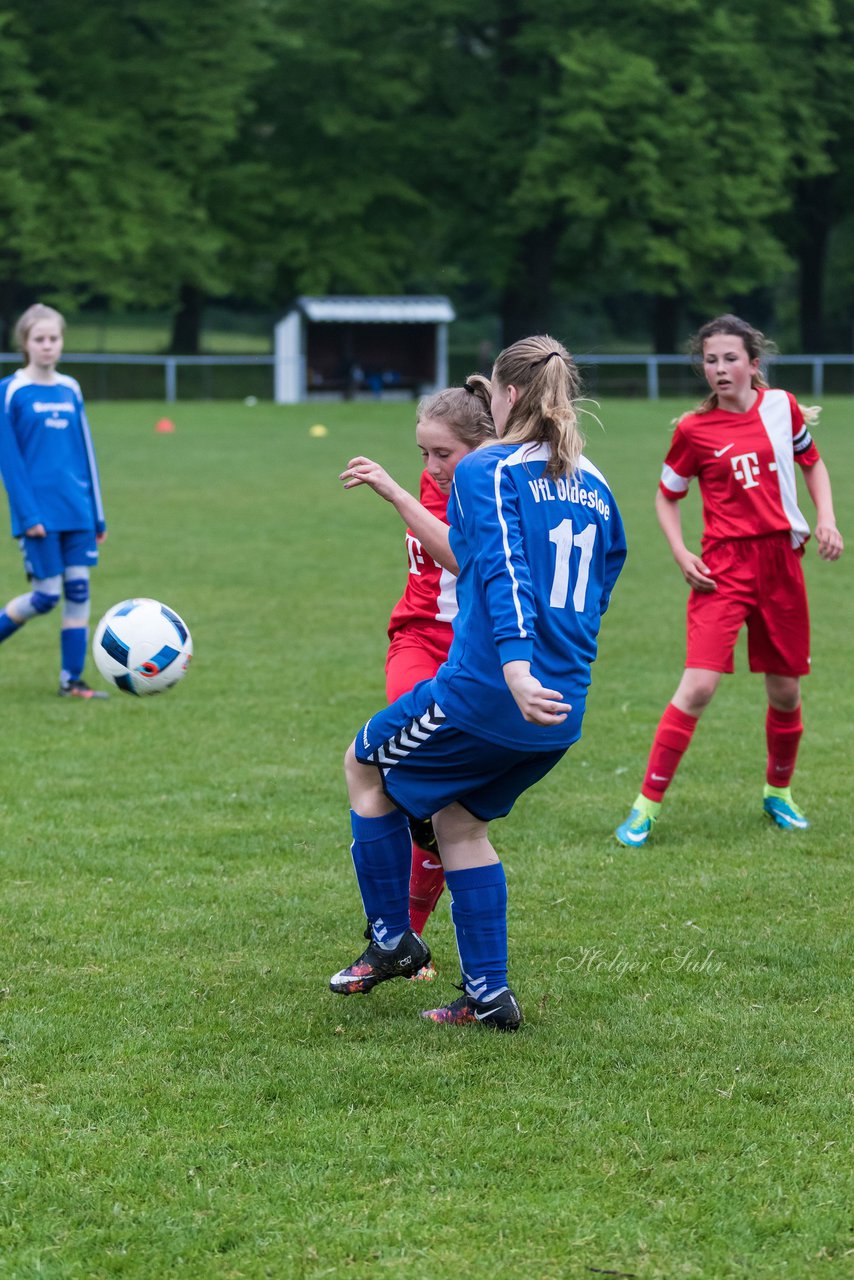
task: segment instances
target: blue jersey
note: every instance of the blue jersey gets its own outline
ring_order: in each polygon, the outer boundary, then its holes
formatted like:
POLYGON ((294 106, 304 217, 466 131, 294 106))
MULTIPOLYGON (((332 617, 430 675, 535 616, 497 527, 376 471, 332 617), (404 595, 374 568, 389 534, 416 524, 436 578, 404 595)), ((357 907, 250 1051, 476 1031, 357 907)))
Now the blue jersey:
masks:
POLYGON ((500 443, 477 449, 458 462, 448 509, 451 547, 460 567, 457 589, 459 609, 448 659, 432 682, 434 698, 450 723, 490 741, 528 750, 562 749, 578 739, 601 619, 625 559, 626 545, 622 520, 605 478, 583 455, 572 478, 550 479, 546 470, 550 455, 549 445, 504 445, 500 443), (513 660, 526 660, 543 686, 557 690, 573 709, 562 724, 547 727, 525 721, 503 678, 502 665, 513 660))
POLYGON ((52 383, 36 383, 22 370, 0 381, 0 471, 8 494, 13 535, 20 536, 33 525, 42 524, 48 533, 90 529, 102 534, 106 527, 94 451, 80 388, 74 378, 58 374, 52 383))

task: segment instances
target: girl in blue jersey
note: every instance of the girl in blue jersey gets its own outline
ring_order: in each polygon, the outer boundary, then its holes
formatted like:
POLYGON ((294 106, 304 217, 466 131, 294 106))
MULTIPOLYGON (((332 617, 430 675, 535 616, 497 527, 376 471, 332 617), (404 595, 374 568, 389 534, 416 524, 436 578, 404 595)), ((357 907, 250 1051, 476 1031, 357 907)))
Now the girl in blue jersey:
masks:
POLYGON ((482 446, 457 463, 448 510, 451 549, 460 567, 457 589, 459 609, 448 659, 432 680, 423 681, 362 727, 345 758, 353 834, 352 855, 370 931, 370 945, 353 964, 331 977, 330 989, 338 995, 369 991, 380 982, 409 975, 430 960, 429 949, 408 924, 409 818, 432 817, 445 871, 462 972, 463 996, 446 1007, 424 1012, 431 1021, 456 1024, 478 1022, 506 1032, 518 1028, 522 1014, 507 979, 506 883, 503 868, 489 840, 488 822, 509 813, 519 795, 550 771, 579 737, 599 626, 627 552, 621 518, 604 476, 583 456, 575 404, 579 388, 576 365, 561 344, 545 335, 514 343, 497 357, 489 390, 498 441, 482 446))
POLYGON ((19 539, 31 590, 10 600, 0 614, 0 643, 20 629, 30 618, 53 611, 62 598, 60 695, 90 699, 108 696, 90 689, 82 677, 87 648, 90 607, 89 571, 98 561, 98 544, 107 536, 98 473, 91 436, 78 382, 55 371, 63 350, 64 320, 57 310, 37 303, 22 314, 15 331, 18 345, 26 360, 25 368, 0 381, 0 469, 9 500, 13 536, 19 539))

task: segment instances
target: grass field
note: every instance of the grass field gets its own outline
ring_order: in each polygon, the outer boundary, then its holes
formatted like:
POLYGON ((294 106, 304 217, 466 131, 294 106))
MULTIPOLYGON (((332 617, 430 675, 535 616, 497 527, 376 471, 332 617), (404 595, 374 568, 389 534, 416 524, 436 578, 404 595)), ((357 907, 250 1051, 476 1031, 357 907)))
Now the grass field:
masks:
MULTIPOLYGON (((604 626, 583 741, 493 832, 509 879, 511 972, 527 1021, 515 1038, 425 1024, 417 1010, 454 994, 455 952, 445 896, 428 933, 442 977, 433 989, 400 982, 346 1001, 327 993, 327 976, 359 952, 362 921, 352 870, 341 757, 358 724, 383 703, 384 623, 404 581, 402 531, 392 510, 367 491, 342 492, 335 477, 353 452, 372 453, 412 485, 419 471, 410 405, 170 405, 175 435, 154 434, 163 404, 98 404, 91 410, 111 528, 93 584, 96 615, 129 594, 162 597, 190 622, 197 656, 184 684, 159 698, 70 705, 56 697, 57 618, 39 619, 3 647, 0 677, 6 724, 0 852, 0 1278, 365 1278, 540 1280, 604 1276, 772 1280, 852 1274, 849 888, 854 547, 833 567, 806 556, 814 623, 814 673, 805 684, 805 736, 795 793, 815 823, 809 834, 785 836, 762 821, 764 697, 743 656, 702 723, 650 846, 626 853, 609 837, 637 790, 654 726, 682 668, 684 586, 656 526, 651 502, 675 404, 604 402, 587 451, 609 477, 626 519, 631 555, 604 626), (308 436, 319 415, 329 435, 308 436)), ((854 539, 852 404, 829 400, 817 438, 835 479, 840 526, 854 539)), ((23 589, 16 549, 10 538, 0 548, 3 599, 23 589)))

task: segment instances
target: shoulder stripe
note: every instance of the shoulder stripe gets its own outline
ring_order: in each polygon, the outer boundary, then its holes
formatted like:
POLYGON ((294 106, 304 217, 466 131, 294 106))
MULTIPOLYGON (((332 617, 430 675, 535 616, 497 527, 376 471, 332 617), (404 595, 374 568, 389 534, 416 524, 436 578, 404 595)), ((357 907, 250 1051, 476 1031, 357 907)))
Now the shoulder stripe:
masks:
POLYGON ((610 492, 610 487, 606 478, 592 462, 584 455, 584 454, 580 454, 577 464, 577 470, 583 471, 591 475, 603 485, 610 492))
MULTIPOLYGON (((503 513, 501 493, 501 476, 505 467, 521 460, 520 456, 527 450, 528 459, 532 456, 528 445, 499 462, 495 470, 494 480, 495 502, 501 532, 505 563, 511 583, 513 601, 520 638, 528 639, 528 632, 524 624, 524 617, 519 598, 519 585, 512 558, 509 542, 509 530, 503 513)), ((539 446, 546 451, 541 456, 549 457, 548 446, 539 446)))
POLYGON ((7 386, 4 407, 7 412, 12 398, 12 397, 17 390, 32 383, 32 379, 23 368, 12 375, 9 380, 7 386))
POLYGON ((76 379, 69 375, 56 373, 56 384, 64 386, 70 389, 82 400, 82 394, 80 386, 76 379))
POLYGON ((499 463, 500 467, 529 463, 535 461, 548 461, 551 455, 550 447, 545 443, 524 443, 499 463))

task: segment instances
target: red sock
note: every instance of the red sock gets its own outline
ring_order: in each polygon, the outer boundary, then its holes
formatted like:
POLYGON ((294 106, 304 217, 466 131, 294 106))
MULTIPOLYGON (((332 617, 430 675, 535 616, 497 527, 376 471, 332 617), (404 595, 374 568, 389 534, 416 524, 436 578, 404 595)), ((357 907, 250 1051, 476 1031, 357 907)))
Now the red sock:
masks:
POLYGON ((421 933, 443 890, 445 881, 443 868, 436 854, 425 850, 413 843, 413 852, 409 891, 410 924, 416 933, 421 933))
POLYGON ((677 769, 683 755, 688 747, 697 724, 697 718, 681 711, 671 701, 666 708, 657 728, 649 757, 641 792, 648 799, 655 802, 661 801, 677 769))
POLYGON ((794 711, 781 711, 769 705, 766 720, 766 734, 768 757, 766 780, 769 785, 777 787, 787 787, 790 783, 795 767, 799 744, 803 731, 803 727, 800 704, 794 711))

